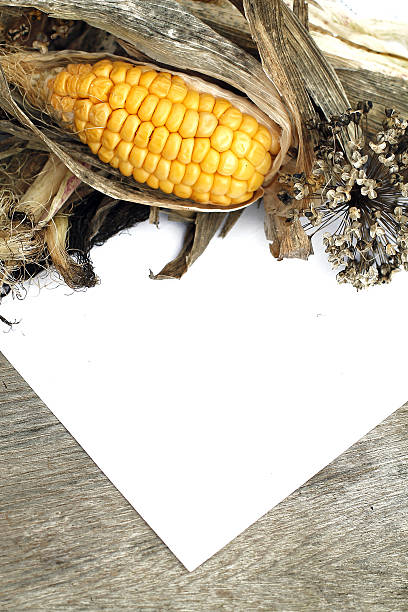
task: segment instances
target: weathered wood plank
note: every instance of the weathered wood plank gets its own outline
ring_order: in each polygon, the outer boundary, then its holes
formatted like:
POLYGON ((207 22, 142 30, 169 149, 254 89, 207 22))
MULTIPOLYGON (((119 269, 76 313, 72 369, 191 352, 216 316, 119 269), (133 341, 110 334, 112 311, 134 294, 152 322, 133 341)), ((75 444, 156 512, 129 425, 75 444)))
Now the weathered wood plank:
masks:
POLYGON ((408 577, 406 572, 408 557, 408 405, 403 407, 192 574, 188 573, 89 458, 4 358, 0 355, 0 610, 177 610, 185 612, 192 610, 294 610, 335 610, 406 611, 408 607, 408 577))

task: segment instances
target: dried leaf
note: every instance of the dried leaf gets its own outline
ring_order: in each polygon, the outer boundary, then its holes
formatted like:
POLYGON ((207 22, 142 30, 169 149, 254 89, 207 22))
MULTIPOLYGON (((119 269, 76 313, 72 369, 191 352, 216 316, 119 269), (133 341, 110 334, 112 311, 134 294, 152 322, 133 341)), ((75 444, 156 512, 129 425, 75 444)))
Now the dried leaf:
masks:
POLYGON ((216 233, 228 213, 197 213, 194 225, 188 223, 182 249, 177 257, 166 265, 156 276, 150 271, 150 278, 156 280, 160 280, 172 278, 179 279, 186 273, 189 268, 204 251, 216 233))
POLYGON ((293 0, 293 11, 295 15, 296 15, 300 22, 305 28, 307 30, 309 29, 309 25, 308 4, 303 0, 293 0))
POLYGON ((301 76, 292 58, 285 34, 285 27, 283 20, 282 4, 277 0, 244 0, 245 13, 249 24, 252 35, 257 44, 265 72, 278 88, 290 110, 299 140, 299 155, 298 160, 300 169, 309 172, 312 166, 313 154, 312 142, 305 126, 306 121, 313 117, 314 111, 301 76))
POLYGON ((302 119, 307 119, 311 112, 310 105, 303 100, 304 94, 298 81, 302 82, 314 101, 323 111, 327 117, 343 112, 349 107, 349 101, 338 77, 295 14, 286 6, 282 0, 245 0, 244 4, 253 37, 257 40, 262 59, 266 70, 274 69, 264 64, 268 61, 268 53, 273 46, 272 53, 282 54, 281 61, 284 67, 286 76, 290 83, 293 95, 300 96, 297 100, 302 119))
POLYGON ((274 192, 277 188, 271 190, 264 196, 265 216, 265 234, 267 239, 270 243, 270 250, 273 256, 279 260, 286 258, 298 258, 307 260, 309 255, 313 254, 311 240, 304 230, 300 222, 297 213, 293 214, 291 220, 288 222, 288 216, 282 212, 282 206, 274 192))
POLYGON ((229 213, 224 224, 220 233, 220 237, 225 238, 235 225, 241 216, 243 212, 243 210, 238 210, 240 211, 236 211, 229 213))

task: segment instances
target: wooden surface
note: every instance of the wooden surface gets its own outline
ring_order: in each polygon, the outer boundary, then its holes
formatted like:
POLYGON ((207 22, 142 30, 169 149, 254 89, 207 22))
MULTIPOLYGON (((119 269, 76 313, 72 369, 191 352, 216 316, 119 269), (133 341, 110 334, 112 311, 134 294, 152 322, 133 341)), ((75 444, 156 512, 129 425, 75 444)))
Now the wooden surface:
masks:
POLYGON ((408 405, 404 406, 354 446, 193 573, 188 573, 173 555, 124 499, 0 353, 0 465, 1 481, 0 504, 0 609, 12 612, 22 610, 178 610, 182 611, 323 610, 408 611, 408 405))

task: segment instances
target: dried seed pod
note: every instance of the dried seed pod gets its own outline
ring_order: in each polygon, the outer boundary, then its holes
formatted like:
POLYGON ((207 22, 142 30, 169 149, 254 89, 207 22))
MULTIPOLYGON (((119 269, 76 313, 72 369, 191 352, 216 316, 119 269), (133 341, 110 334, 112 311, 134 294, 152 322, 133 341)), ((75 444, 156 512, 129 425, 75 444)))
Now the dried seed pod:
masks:
POLYGON ((195 83, 168 72, 158 72, 147 65, 135 66, 128 62, 104 59, 94 64, 70 64, 47 82, 49 103, 59 120, 67 124, 101 161, 119 169, 122 174, 163 192, 204 204, 213 204, 221 207, 249 203, 270 172, 273 159, 280 151, 279 130, 269 121, 266 126, 243 107, 248 104, 243 98, 241 109, 228 100, 194 88, 195 83), (219 176, 230 178, 222 195, 219 190, 219 176))

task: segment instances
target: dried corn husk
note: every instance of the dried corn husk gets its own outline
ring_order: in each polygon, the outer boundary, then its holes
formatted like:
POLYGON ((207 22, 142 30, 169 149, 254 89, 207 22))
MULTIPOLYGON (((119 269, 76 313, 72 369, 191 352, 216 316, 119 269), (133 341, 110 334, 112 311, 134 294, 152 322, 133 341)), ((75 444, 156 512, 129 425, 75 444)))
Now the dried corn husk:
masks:
MULTIPOLYGON (((364 69, 408 80, 408 24, 393 21, 370 19, 358 19, 335 0, 308 0, 308 27, 313 39, 335 68, 340 64, 355 69, 364 69)), ((208 3, 197 0, 177 0, 181 4, 218 32, 236 42, 250 53, 256 54, 257 50, 252 39, 249 26, 243 15, 239 13, 229 0, 220 0, 216 3, 208 3)), ((298 1, 285 0, 285 4, 290 8, 298 1)))

